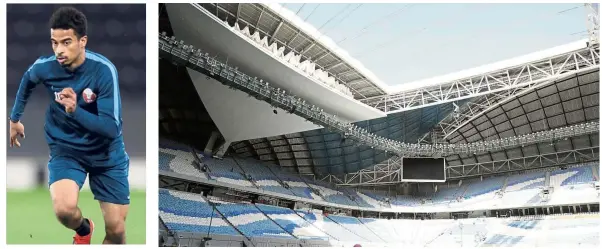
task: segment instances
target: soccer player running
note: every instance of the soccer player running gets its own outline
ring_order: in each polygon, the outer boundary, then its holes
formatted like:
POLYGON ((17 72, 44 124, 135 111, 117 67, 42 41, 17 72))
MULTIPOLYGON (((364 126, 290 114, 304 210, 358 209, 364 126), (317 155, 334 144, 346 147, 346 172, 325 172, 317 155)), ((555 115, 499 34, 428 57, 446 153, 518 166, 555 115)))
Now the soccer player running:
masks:
POLYGON ((90 244, 95 227, 91 219, 84 218, 78 206, 79 192, 89 174, 89 184, 95 199, 99 201, 105 223, 106 236, 102 244, 125 244, 125 222, 129 205, 129 157, 126 152, 122 134, 121 105, 118 82, 117 70, 109 60, 99 54, 86 50, 87 36, 87 20, 83 13, 72 7, 64 7, 55 11, 50 19, 50 38, 55 55, 39 57, 25 72, 20 84, 10 118, 10 146, 21 146, 18 137, 25 138, 24 127, 20 120, 27 101, 36 85, 45 85, 52 100, 46 113, 45 132, 50 151, 49 168, 49 187, 54 211, 59 221, 66 227, 75 231, 72 244, 90 244))

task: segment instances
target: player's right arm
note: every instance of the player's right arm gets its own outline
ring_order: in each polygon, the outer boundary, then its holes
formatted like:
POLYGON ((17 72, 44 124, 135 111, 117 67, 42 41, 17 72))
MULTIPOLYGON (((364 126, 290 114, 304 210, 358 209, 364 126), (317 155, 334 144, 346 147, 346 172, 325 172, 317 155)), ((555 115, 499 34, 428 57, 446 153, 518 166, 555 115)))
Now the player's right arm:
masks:
POLYGON ((23 138, 25 137, 23 124, 19 121, 24 111, 27 101, 31 95, 32 91, 36 86, 39 80, 36 74, 36 70, 42 59, 41 57, 31 66, 28 69, 24 74, 21 81, 10 116, 10 146, 12 147, 15 145, 20 147, 20 144, 17 138, 19 136, 23 138))

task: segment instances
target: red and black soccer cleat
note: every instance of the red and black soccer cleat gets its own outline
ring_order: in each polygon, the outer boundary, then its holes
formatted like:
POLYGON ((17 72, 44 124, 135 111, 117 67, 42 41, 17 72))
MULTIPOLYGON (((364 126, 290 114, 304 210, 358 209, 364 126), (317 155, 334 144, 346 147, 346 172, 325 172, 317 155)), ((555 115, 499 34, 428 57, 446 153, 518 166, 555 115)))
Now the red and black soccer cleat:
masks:
POLYGON ((74 237, 73 238, 73 244, 80 244, 84 245, 87 244, 87 245, 91 244, 91 240, 94 229, 94 224, 92 220, 90 219, 88 219, 90 227, 90 232, 89 234, 85 236, 81 236, 76 233, 74 237))

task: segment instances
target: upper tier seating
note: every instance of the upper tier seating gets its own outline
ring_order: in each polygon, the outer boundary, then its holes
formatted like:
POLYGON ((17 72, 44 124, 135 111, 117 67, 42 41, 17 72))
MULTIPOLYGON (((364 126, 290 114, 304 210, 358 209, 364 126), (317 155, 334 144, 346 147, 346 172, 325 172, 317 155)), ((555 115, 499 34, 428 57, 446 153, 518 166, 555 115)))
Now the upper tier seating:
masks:
POLYGON ((545 172, 532 172, 532 173, 513 175, 508 177, 507 184, 505 191, 508 192, 531 189, 539 188, 544 186, 545 176, 545 172))
POLYGON ((504 183, 505 177, 492 177, 490 178, 486 178, 481 181, 479 180, 466 181, 467 187, 466 191, 463 196, 468 199, 481 195, 492 193, 501 189, 504 183))
POLYGON ((238 185, 246 187, 255 187, 252 183, 245 178, 243 173, 235 162, 232 158, 217 159, 213 158, 204 158, 203 162, 209 167, 210 171, 208 174, 212 179, 222 182, 238 185))
POLYGON ((278 182, 279 178, 273 174, 271 170, 260 162, 253 159, 246 158, 246 159, 235 158, 235 160, 245 172, 251 175, 257 186, 267 191, 285 194, 286 195, 294 195, 294 193, 288 189, 284 187, 278 182))
POLYGON ((594 177, 593 175, 591 166, 588 165, 586 166, 577 167, 563 170, 558 170, 551 172, 550 177, 550 185, 554 187, 573 185, 582 184, 588 184, 594 181, 594 177))
POLYGON ((159 148, 159 164, 160 170, 182 174, 207 179, 206 175, 195 167, 195 159, 192 153, 180 150, 169 149, 165 148, 159 148))

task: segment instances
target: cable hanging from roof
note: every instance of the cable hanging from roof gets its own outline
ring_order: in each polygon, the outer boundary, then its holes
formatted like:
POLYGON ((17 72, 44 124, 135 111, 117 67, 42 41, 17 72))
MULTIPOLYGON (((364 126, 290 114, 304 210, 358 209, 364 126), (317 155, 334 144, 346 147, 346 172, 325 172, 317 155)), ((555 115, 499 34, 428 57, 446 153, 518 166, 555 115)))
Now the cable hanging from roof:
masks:
MULTIPOLYGON (((577 6, 569 8, 563 10, 552 13, 547 13, 540 15, 535 16, 531 16, 525 20, 525 18, 519 19, 512 19, 512 21, 504 24, 505 25, 503 28, 513 27, 515 25, 524 25, 524 23, 533 19, 541 20, 544 18, 550 18, 578 9, 582 8, 584 6, 577 6)), ((380 43, 368 49, 359 52, 354 55, 354 58, 360 58, 364 56, 377 55, 373 52, 392 46, 390 45, 401 45, 396 42, 402 38, 406 38, 409 36, 398 35, 390 39, 380 43)), ((429 30, 424 27, 414 31, 410 37, 413 38, 424 31, 429 30)), ((456 44, 453 42, 447 42, 437 46, 438 49, 451 45, 456 44)), ((413 53, 406 56, 410 57, 415 55, 415 53, 424 52, 420 50, 413 50, 413 53)), ((489 30, 495 27, 491 26, 484 26, 483 29, 489 30)), ((464 38, 475 39, 471 35, 464 38)), ((470 17, 467 14, 466 17, 470 17)), ((431 47, 428 48, 432 49, 431 47)))
MULTIPOLYGON (((318 33, 320 34, 317 38, 313 39, 313 42, 316 43, 325 35, 327 31, 323 32, 320 32, 320 30, 324 27, 337 16, 339 15, 351 6, 351 4, 347 4, 347 6, 341 10, 335 15, 328 20, 322 25, 318 28, 317 29, 318 33)), ((356 7, 356 8, 352 10, 349 14, 356 10, 356 9, 360 7, 356 7)), ((358 5, 361 6, 362 4, 358 5)), ((343 19, 346 18, 345 16, 343 19)))
MULTIPOLYGON (((385 48, 393 44, 400 45, 396 42, 403 38, 406 41, 418 37, 422 34, 429 30, 427 27, 421 27, 408 32, 403 32, 393 36, 391 39, 384 41, 372 47, 359 52, 354 55, 355 58, 359 58, 376 50, 381 50, 379 49, 385 48)), ((437 26, 439 29, 443 25, 449 25, 456 22, 462 18, 467 18, 471 16, 463 13, 459 19, 455 16, 451 16, 454 22, 450 21, 450 16, 441 16, 433 21, 429 22, 427 25, 437 26)), ((467 8, 468 6, 467 4, 462 7, 467 8)))
POLYGON ((323 24, 317 29, 319 31, 329 23, 337 17, 351 6, 351 4, 347 4, 343 9, 339 11, 334 15, 330 18, 323 24))
POLYGON ((353 38, 345 37, 341 40, 334 42, 338 45, 342 44, 344 41, 349 40, 353 40, 361 36, 368 31, 369 28, 381 22, 386 20, 390 20, 391 18, 396 16, 402 13, 406 10, 414 6, 416 4, 405 4, 395 11, 381 18, 374 21, 360 29, 359 33, 352 37, 353 38))
POLYGON ((364 4, 358 4, 355 8, 350 11, 334 25, 327 29, 323 32, 322 31, 322 35, 324 35, 330 31, 332 29, 336 27, 337 27, 353 13, 360 8, 364 4))
POLYGON ((321 4, 317 4, 315 8, 309 13, 309 15, 304 18, 305 23, 312 15, 315 11, 321 4))
POLYGON ((296 15, 300 14, 299 13, 303 8, 306 4, 307 3, 303 3, 301 7, 299 8, 295 14, 296 15))
POLYGON ((400 142, 368 132, 367 130, 354 124, 343 121, 334 115, 324 112, 323 109, 285 91, 274 87, 261 79, 247 75, 236 68, 210 57, 208 53, 204 53, 200 50, 190 45, 185 45, 183 41, 177 41, 173 36, 168 38, 164 31, 159 38, 160 56, 177 64, 185 66, 202 73, 230 87, 243 91, 260 100, 265 101, 274 106, 298 115, 313 123, 324 127, 330 131, 339 133, 345 138, 381 150, 394 153, 401 157, 415 156, 440 157, 457 154, 475 154, 541 142, 551 142, 565 138, 595 133, 599 133, 599 122, 586 123, 524 135, 493 140, 459 144, 416 144, 400 142))

